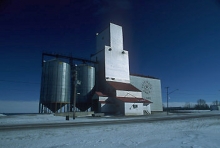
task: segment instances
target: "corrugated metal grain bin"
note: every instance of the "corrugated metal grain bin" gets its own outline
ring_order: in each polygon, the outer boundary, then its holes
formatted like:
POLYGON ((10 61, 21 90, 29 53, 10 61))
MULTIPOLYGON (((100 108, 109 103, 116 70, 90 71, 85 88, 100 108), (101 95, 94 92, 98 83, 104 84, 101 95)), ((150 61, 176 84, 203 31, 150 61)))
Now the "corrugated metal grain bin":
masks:
POLYGON ((70 88, 71 80, 71 69, 69 64, 56 59, 54 60, 48 61, 43 63, 42 77, 41 88, 40 99, 40 103, 48 108, 53 112, 55 112, 60 109, 65 105, 69 103, 70 101, 70 96, 71 86, 70 88))
POLYGON ((84 111, 91 107, 91 99, 95 85, 95 68, 91 66, 84 64, 77 66, 78 80, 81 82, 80 85, 77 86, 77 108, 78 108, 82 111, 84 111))

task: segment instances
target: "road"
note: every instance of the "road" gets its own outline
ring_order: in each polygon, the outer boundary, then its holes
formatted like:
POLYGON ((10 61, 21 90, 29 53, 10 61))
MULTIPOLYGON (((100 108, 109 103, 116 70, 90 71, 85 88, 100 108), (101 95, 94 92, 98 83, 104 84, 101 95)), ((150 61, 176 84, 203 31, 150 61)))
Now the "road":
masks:
POLYGON ((13 130, 29 130, 38 129, 57 128, 67 128, 71 127, 88 126, 98 126, 103 125, 101 126, 116 124, 125 124, 144 123, 148 123, 161 121, 176 120, 183 120, 197 118, 219 118, 220 120, 220 114, 190 114, 186 115, 182 115, 176 116, 178 115, 172 116, 174 115, 164 116, 152 116, 126 117, 114 118, 114 116, 111 120, 99 121, 80 122, 76 122, 77 119, 72 121, 69 121, 61 123, 53 123, 27 124, 7 125, 0 125, 0 132, 4 131, 13 130))

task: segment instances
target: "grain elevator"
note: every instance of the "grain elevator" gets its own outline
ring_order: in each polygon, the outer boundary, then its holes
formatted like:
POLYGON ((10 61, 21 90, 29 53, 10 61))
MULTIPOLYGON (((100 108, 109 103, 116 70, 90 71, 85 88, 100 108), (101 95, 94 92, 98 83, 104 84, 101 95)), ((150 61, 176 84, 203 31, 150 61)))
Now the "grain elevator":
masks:
MULTIPOLYGON (((78 111, 93 111, 98 113, 128 115, 141 115, 150 114, 155 111, 162 111, 161 83, 159 79, 153 77, 130 74, 129 59, 129 52, 123 48, 123 34, 122 27, 111 22, 108 27, 103 31, 96 34, 96 49, 86 64, 84 59, 77 59, 72 57, 68 57, 70 62, 65 63, 66 68, 61 67, 61 70, 56 71, 45 65, 49 64, 49 61, 44 64, 43 68, 40 103, 39 110, 43 111, 42 106, 54 112, 56 112, 64 106, 64 111, 70 111, 74 105, 78 111), (74 67, 74 60, 80 60, 84 62, 74 67), (50 81, 55 81, 52 79, 60 80, 59 84, 47 83, 50 81), (49 69, 52 69, 50 73, 45 75, 49 69), (49 93, 50 90, 58 93, 49 93), (51 101, 55 99, 55 103, 51 101), (77 75, 74 74, 76 70, 77 75)), ((59 61, 55 60, 53 61, 57 61, 59 69, 59 61)))

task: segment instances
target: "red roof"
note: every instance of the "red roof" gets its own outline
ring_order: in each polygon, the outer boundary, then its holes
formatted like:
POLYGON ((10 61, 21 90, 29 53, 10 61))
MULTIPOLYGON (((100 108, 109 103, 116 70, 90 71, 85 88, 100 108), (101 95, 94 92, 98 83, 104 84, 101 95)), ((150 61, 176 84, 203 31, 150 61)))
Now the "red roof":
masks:
POLYGON ((124 102, 137 103, 153 103, 149 101, 147 100, 142 98, 138 98, 132 97, 134 98, 126 97, 117 97, 117 99, 124 102))
POLYGON ((108 95, 106 95, 101 92, 94 92, 99 96, 106 97, 108 95))
POLYGON ((141 91, 129 83, 124 83, 118 82, 108 81, 108 82, 111 86, 117 90, 133 91, 136 91, 141 92, 141 91))

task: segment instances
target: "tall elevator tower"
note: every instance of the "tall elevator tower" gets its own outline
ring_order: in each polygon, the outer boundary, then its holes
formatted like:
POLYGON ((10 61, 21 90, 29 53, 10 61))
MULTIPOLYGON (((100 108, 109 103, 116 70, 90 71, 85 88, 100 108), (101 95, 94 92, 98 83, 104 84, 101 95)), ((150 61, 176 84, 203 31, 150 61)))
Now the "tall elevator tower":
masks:
POLYGON ((100 33, 97 33, 96 38, 96 53, 92 58, 92 60, 96 61, 99 63, 96 68, 97 68, 97 72, 96 74, 99 79, 99 82, 95 83, 97 84, 97 89, 102 91, 105 86, 106 81, 120 82, 123 83, 130 83, 129 61, 129 58, 128 51, 124 50, 123 45, 123 36, 122 27, 118 25, 110 23, 109 27, 100 33))

